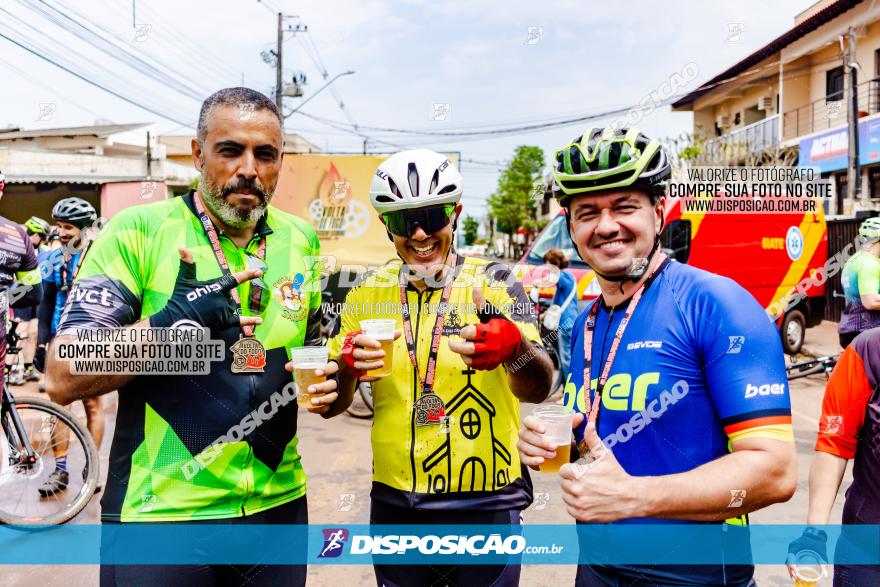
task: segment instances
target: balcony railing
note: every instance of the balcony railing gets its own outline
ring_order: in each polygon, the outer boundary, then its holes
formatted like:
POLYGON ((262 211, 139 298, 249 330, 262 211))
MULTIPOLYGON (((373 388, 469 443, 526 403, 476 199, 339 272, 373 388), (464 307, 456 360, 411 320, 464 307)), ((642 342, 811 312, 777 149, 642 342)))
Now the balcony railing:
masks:
MULTIPOLYGON (((789 139, 846 125, 848 102, 845 97, 845 93, 841 91, 827 96, 798 108, 783 113, 783 138, 789 139)), ((880 112, 880 77, 856 85, 860 116, 880 112)))
POLYGON ((775 147, 779 144, 778 124, 779 114, 768 117, 725 135, 706 141, 702 157, 707 162, 711 162, 715 164, 735 164, 741 162, 746 156, 775 147))

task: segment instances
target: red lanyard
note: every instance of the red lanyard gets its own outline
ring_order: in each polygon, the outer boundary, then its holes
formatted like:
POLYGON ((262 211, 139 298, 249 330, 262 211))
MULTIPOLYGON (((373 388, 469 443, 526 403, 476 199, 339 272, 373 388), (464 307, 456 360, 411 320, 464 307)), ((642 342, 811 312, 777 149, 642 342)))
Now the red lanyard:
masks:
POLYGON ((603 298, 598 299, 591 307, 584 327, 584 387, 585 407, 584 411, 588 416, 588 422, 596 423, 601 402, 603 389, 608 379, 613 362, 627 326, 645 290, 669 261, 665 257, 661 262, 636 291, 630 300, 623 318, 616 331, 601 373, 597 382, 595 398, 592 402, 590 398, 591 386, 592 341, 599 305, 603 298))
MULTIPOLYGON (((215 257, 224 273, 230 273, 229 265, 221 246, 218 234, 201 201, 200 194, 196 191, 194 194, 194 202, 198 215, 199 219, 203 226, 206 235, 211 245, 215 257)), ((266 244, 266 239, 264 235, 260 240, 258 246, 257 255, 261 260, 265 258, 266 244)), ((232 299, 238 307, 238 313, 241 314, 241 302, 238 294, 237 287, 230 289, 230 295, 232 299)), ((254 325, 243 325, 242 329, 245 335, 249 337, 253 336, 255 327, 254 325)))
POLYGON ((401 267, 399 282, 404 335, 410 360, 420 381, 422 395, 432 394, 435 375, 437 357, 443 326, 445 322, 451 290, 455 279, 454 271, 457 263, 457 257, 452 253, 451 263, 453 272, 447 278, 447 282, 443 288, 432 335, 431 344, 426 372, 424 379, 420 375, 406 291, 405 278, 403 271, 405 266, 401 267))

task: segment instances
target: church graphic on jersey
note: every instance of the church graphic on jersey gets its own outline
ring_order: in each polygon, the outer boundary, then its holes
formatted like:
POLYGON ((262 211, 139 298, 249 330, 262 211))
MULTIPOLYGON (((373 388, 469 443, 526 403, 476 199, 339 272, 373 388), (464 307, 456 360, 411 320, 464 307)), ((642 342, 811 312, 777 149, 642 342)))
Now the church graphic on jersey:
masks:
POLYGON ((421 462, 421 469, 428 477, 427 485, 431 493, 481 491, 496 491, 511 483, 512 454, 496 437, 494 431, 495 407, 487 397, 471 383, 471 376, 477 372, 471 369, 465 369, 461 373, 467 376, 467 384, 446 403, 446 416, 451 419, 447 433, 437 435, 440 445, 421 462), (469 447, 465 450, 452 450, 453 446, 469 447))

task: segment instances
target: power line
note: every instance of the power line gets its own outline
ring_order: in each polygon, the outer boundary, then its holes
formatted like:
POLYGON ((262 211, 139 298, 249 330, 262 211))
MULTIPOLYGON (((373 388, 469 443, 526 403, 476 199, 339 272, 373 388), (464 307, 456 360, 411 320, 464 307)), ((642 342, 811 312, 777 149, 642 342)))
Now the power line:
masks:
MULTIPOLYGON (((219 60, 211 52, 205 51, 205 46, 200 46, 193 42, 186 31, 181 31, 171 22, 165 19, 158 13, 153 11, 148 3, 138 7, 140 12, 144 15, 145 24, 149 24, 151 28, 149 34, 151 39, 157 39, 157 44, 170 53, 177 63, 185 63, 189 65, 190 70, 201 76, 207 75, 211 77, 234 79, 238 79, 240 74, 219 60)), ((110 0, 104 3, 124 20, 128 15, 118 12, 119 1, 110 0)), ((81 17, 83 16, 66 4, 65 8, 81 17)), ((191 75, 187 77, 196 77, 191 75)))
MULTIPOLYGON (((32 10, 41 13, 52 22, 107 55, 187 97, 199 100, 202 95, 192 90, 190 85, 175 78, 176 72, 167 73, 133 53, 123 44, 114 44, 57 8, 42 0, 37 1, 54 12, 50 13, 40 7, 20 2, 32 10)), ((118 42, 125 43, 118 36, 92 21, 87 21, 94 27, 111 37, 116 38, 118 42)))
MULTIPOLYGON (((39 78, 31 75, 8 62, 0 58, 0 63, 24 79, 27 80, 36 85, 51 91, 55 91, 56 89, 39 78)), ((104 117, 103 115, 92 110, 72 99, 65 96, 65 100, 76 107, 96 117, 96 119, 104 117)))
MULTIPOLYGON (((332 122, 327 122, 312 115, 299 111, 299 113, 318 122, 347 133, 355 135, 373 142, 388 145, 400 150, 406 150, 412 148, 407 146, 377 138, 358 130, 346 128, 342 123, 335 124, 332 122)), ((497 162, 482 161, 468 158, 460 158, 460 161, 474 164, 494 167, 499 171, 503 170, 503 166, 497 162)))
POLYGON ((181 124, 188 124, 179 119, 173 117, 158 111, 150 107, 139 103, 134 100, 129 98, 118 92, 88 78, 52 59, 30 48, 1 32, 0 36, 29 53, 57 67, 79 79, 112 95, 128 103, 160 117, 181 124))
MULTIPOLYGON (((93 60, 73 50, 71 46, 65 44, 63 53, 59 54, 51 48, 28 36, 25 30, 30 29, 36 33, 39 40, 46 37, 45 31, 39 30, 0 6, 0 10, 10 18, 0 23, 8 25, 11 21, 19 24, 15 27, 10 27, 9 34, 5 36, 23 48, 27 49, 33 54, 64 68, 69 72, 73 72, 82 79, 94 82, 104 88, 112 87, 111 83, 101 83, 94 81, 101 78, 100 74, 88 69, 88 65, 93 65, 93 60), (8 35, 15 35, 20 38, 16 40, 8 35)), ((137 91, 139 96, 145 96, 150 93, 142 88, 132 87, 133 83, 129 79, 127 89, 137 91)), ((122 95, 122 90, 114 90, 117 94, 122 95)), ((57 39, 53 38, 53 42, 60 43, 57 39)), ((168 117, 163 115, 163 119, 168 117)))
MULTIPOLYGON (((312 61, 325 81, 329 78, 329 74, 312 36, 308 30, 306 34, 297 38, 306 51, 307 55, 312 61)), ((343 100, 337 89, 330 85, 329 89, 339 108, 343 113, 350 125, 356 129, 358 126, 347 109, 343 100)))

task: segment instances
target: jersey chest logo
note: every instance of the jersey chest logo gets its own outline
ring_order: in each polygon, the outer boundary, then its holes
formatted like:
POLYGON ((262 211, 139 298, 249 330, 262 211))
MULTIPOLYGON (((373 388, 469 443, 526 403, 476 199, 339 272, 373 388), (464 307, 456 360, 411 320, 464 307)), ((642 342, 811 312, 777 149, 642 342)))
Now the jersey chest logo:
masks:
POLYGON ((306 317, 308 310, 307 305, 304 300, 302 289, 304 278, 301 273, 297 273, 292 277, 286 276, 277 280, 272 284, 274 297, 280 303, 283 308, 281 313, 282 317, 292 321, 299 321, 306 317))

